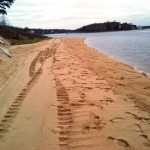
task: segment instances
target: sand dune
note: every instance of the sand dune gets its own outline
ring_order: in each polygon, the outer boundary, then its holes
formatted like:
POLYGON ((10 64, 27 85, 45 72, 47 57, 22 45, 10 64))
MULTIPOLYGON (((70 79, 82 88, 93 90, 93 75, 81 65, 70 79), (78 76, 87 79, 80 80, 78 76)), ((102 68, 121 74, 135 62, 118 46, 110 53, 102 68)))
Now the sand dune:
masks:
MULTIPOLYGON (((12 71, 18 68, 14 66, 16 61, 23 65, 13 76, 12 72, 10 78, 7 82, 1 82, 0 101, 1 114, 0 117, 1 121, 0 126, 0 149, 5 150, 47 150, 51 149, 58 150, 125 150, 150 150, 150 116, 149 112, 150 108, 150 79, 139 73, 134 71, 132 67, 125 65, 110 58, 86 46, 83 39, 71 38, 64 38, 60 39, 54 39, 37 44, 17 47, 13 47, 12 51, 20 54, 20 61, 11 60, 5 62, 7 65, 2 64, 0 70, 4 70, 5 67, 12 66, 12 71), (20 52, 18 48, 25 50, 20 52)), ((5 74, 0 78, 5 78, 5 74)))

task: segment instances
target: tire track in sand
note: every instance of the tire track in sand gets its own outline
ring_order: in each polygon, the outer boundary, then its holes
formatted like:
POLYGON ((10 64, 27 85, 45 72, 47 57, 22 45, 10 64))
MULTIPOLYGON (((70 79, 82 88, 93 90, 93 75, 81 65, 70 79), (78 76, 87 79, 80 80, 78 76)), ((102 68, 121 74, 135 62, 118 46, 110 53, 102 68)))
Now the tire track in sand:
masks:
POLYGON ((59 133, 59 143, 61 150, 67 150, 69 147, 69 141, 70 139, 69 134, 71 130, 72 126, 71 125, 73 121, 72 118, 72 114, 71 110, 69 106, 69 97, 64 86, 60 83, 60 81, 56 79, 57 93, 57 100, 59 103, 59 105, 57 107, 58 123, 59 124, 58 127, 61 131, 59 133))
MULTIPOLYGON (((55 62, 53 67, 53 71, 56 77, 57 97, 59 103, 58 108, 58 119, 60 131, 60 148, 63 150, 97 150, 101 149, 105 150, 109 150, 113 149, 118 150, 142 150, 140 149, 149 150, 149 139, 150 135, 149 124, 149 115, 137 109, 133 103, 129 100, 125 101, 126 97, 119 95, 115 95, 110 84, 102 77, 95 74, 89 69, 88 64, 84 65, 83 64, 82 58, 78 57, 75 53, 76 50, 72 42, 69 43, 69 39, 62 39, 62 43, 57 50, 55 56, 55 62), (141 114, 142 117, 140 117, 136 114, 141 114)), ((86 55, 86 53, 81 55, 86 55)))
MULTIPOLYGON (((88 100, 86 92, 91 90, 95 88, 97 89, 99 85, 103 85, 103 90, 105 91, 109 91, 109 87, 104 81, 96 82, 93 83, 93 78, 94 76, 94 80, 99 80, 89 71, 88 70, 75 67, 76 63, 80 63, 79 61, 75 62, 74 61, 75 66, 71 65, 72 68, 68 70, 63 70, 63 67, 58 66, 55 64, 60 63, 61 66, 64 62, 68 62, 68 58, 67 60, 66 58, 67 55, 65 53, 64 60, 60 61, 61 54, 56 51, 56 55, 55 56, 56 60, 53 69, 56 79, 57 99, 59 103, 57 111, 58 111, 58 121, 59 125, 58 128, 60 129, 59 136, 59 142, 60 148, 63 150, 80 149, 96 149, 100 147, 99 141, 99 137, 100 137, 99 133, 101 130, 105 125, 105 124, 102 120, 102 119, 96 112, 103 109, 103 106, 99 103, 88 100), (78 70, 80 71, 76 74, 72 75, 72 70, 74 71, 78 70), (84 80, 89 80, 89 84, 84 80), (97 142, 93 142, 93 138, 95 141, 97 142)), ((72 55, 71 54, 70 60, 71 62, 71 58, 77 59, 72 55)))
POLYGON ((28 82, 26 86, 20 93, 15 100, 8 109, 8 110, 4 116, 0 123, 0 138, 1 140, 8 131, 9 131, 9 127, 11 126, 11 122, 12 122, 19 112, 19 110, 21 107, 25 98, 29 91, 32 87, 34 83, 38 80, 38 78, 42 72, 42 66, 44 62, 47 58, 51 57, 53 52, 55 51, 55 47, 52 47, 52 49, 47 48, 47 49, 40 52, 38 54, 33 60, 30 66, 29 70, 29 74, 31 78, 29 82, 28 82))

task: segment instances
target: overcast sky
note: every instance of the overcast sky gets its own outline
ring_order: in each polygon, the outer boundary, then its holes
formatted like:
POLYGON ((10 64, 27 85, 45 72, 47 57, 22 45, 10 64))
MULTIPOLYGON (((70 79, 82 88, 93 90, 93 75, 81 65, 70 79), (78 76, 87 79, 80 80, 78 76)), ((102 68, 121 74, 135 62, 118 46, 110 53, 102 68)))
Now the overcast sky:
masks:
POLYGON ((150 25, 150 0, 34 0, 36 1, 30 0, 16 0, 12 6, 8 11, 7 17, 12 25, 21 27, 40 28, 56 28, 75 29, 84 25, 94 23, 98 23, 108 21, 115 21, 133 23, 137 25, 150 25))

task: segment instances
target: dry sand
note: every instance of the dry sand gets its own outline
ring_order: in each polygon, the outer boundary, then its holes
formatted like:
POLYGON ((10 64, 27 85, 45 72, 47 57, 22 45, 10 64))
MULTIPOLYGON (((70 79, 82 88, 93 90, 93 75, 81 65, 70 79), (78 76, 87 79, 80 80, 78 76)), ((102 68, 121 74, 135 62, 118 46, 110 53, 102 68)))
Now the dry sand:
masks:
POLYGON ((37 44, 17 46, 11 48, 11 52, 14 53, 14 58, 7 59, 0 64, 0 146, 0 150, 150 150, 150 79, 142 74, 134 71, 132 67, 123 64, 112 59, 105 55, 100 53, 95 50, 88 47, 84 44, 84 39, 74 38, 63 38, 48 40, 37 44))

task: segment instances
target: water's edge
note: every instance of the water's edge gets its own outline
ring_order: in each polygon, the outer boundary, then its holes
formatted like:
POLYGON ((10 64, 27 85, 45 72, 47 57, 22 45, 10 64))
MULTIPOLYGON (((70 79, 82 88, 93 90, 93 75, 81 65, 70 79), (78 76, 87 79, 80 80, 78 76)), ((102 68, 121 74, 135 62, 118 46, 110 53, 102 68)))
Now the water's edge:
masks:
POLYGON ((119 59, 118 59, 114 57, 112 57, 112 56, 102 52, 94 47, 93 47, 89 45, 88 44, 86 41, 88 38, 85 38, 84 40, 84 44, 88 46, 90 48, 94 49, 100 53, 106 55, 110 58, 115 60, 118 61, 118 62, 128 66, 132 68, 137 72, 138 72, 143 75, 149 78, 150 78, 150 74, 141 70, 139 70, 134 66, 130 65, 126 63, 125 63, 119 59))

